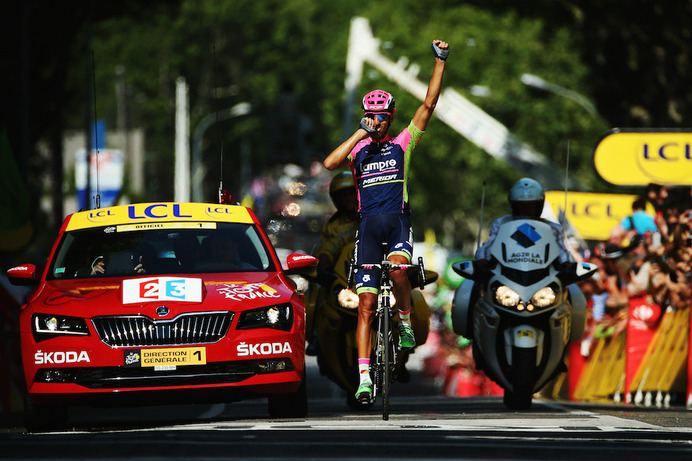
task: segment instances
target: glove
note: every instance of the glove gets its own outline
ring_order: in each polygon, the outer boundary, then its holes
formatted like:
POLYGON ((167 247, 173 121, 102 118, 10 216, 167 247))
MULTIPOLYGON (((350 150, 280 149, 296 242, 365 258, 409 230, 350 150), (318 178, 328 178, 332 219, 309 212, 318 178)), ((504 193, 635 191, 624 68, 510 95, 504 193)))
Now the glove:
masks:
POLYGON ((376 129, 368 125, 365 117, 363 117, 360 121, 360 128, 364 129, 368 134, 371 134, 376 132, 376 129))
POLYGON ((446 60, 449 54, 449 49, 444 50, 440 48, 435 44, 433 42, 432 47, 432 49, 436 58, 438 58, 442 60, 446 60))

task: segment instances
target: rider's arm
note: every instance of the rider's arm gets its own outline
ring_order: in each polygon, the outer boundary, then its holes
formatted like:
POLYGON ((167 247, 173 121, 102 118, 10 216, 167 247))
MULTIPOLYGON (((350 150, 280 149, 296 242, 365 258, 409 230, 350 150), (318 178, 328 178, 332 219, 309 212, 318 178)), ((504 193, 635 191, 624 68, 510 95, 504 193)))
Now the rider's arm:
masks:
MULTIPOLYGON (((446 60, 436 57, 432 76, 429 83, 425 99, 423 103, 416 112, 413 118, 413 123, 419 130, 424 131, 427 127, 429 121, 433 113, 440 95, 445 64, 446 60)), ((440 40, 433 40, 433 44, 437 46, 440 50, 449 51, 449 44, 440 40)))
POLYGON ((348 156, 358 143, 369 136, 368 132, 362 128, 358 128, 354 134, 331 152, 323 162, 325 167, 332 171, 347 166, 349 162, 348 156))

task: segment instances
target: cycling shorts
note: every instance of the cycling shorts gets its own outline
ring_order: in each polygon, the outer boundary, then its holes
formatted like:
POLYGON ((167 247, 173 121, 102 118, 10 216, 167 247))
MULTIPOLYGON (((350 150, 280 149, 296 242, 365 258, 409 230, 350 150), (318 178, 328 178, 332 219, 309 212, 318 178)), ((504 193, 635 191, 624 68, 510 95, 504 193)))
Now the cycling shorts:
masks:
MULTIPOLYGON (((413 234, 409 214, 387 214, 383 215, 373 215, 361 217, 356 235, 355 251, 356 264, 381 263, 385 256, 402 255, 410 262, 412 257, 413 247, 413 234)), ((359 269, 355 273, 356 293, 370 292, 377 294, 379 290, 379 270, 359 269)))

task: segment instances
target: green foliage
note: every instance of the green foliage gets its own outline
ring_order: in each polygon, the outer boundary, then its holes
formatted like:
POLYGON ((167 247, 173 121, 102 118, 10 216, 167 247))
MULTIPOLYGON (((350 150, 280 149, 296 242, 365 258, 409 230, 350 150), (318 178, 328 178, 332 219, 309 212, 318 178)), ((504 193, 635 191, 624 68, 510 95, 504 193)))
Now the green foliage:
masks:
MULTIPOLYGON (((114 127, 118 115, 114 91, 117 65, 125 68, 129 124, 147 129, 149 185, 160 184, 148 191, 149 199, 171 198, 175 81, 182 75, 190 87, 191 132, 206 115, 244 101, 252 103, 252 115, 241 120, 223 122, 205 135, 204 163, 209 171, 218 171, 222 140, 227 178, 236 196, 242 187, 238 170, 241 140, 252 146, 252 175, 260 175, 268 168, 285 161, 307 164, 311 158, 323 159, 343 138, 345 60, 350 22, 355 15, 369 18, 383 53, 395 61, 404 56, 420 67, 419 79, 427 83, 432 69, 431 40, 438 37, 452 44, 443 85, 456 90, 506 126, 510 132, 546 156, 556 165, 556 176, 563 177, 568 143, 570 152, 570 175, 586 188, 602 188, 591 166, 591 148, 609 125, 574 100, 521 84, 520 75, 530 73, 589 98, 591 71, 585 64, 576 11, 544 2, 459 2, 448 0, 432 4, 411 0, 360 1, 264 0, 203 1, 183 0, 146 7, 141 14, 109 17, 94 24, 98 115, 114 127), (472 90, 485 87, 484 94, 472 90)), ((496 160, 437 119, 432 121, 412 161, 410 189, 414 226, 419 236, 432 227, 445 245, 472 251, 477 236, 482 189, 485 182, 484 226, 507 211, 506 196, 509 185, 524 174, 496 160)), ((392 132, 404 128, 421 102, 366 65, 359 93, 378 87, 394 92, 398 109, 392 132)), ((70 82, 79 82, 84 67, 74 66, 70 82)), ((215 187, 215 175, 204 184, 210 197, 215 187)), ((82 115, 77 111, 71 121, 79 127, 82 115)), ((358 106, 353 109, 354 121, 359 118, 358 106)))

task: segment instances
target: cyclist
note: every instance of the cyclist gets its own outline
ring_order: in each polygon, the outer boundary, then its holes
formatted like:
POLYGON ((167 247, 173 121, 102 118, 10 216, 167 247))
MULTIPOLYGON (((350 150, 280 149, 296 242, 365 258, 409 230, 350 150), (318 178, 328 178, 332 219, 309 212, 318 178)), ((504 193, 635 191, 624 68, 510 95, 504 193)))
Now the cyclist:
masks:
MULTIPOLYGON (((330 170, 349 166, 355 179, 358 195, 359 226, 357 231, 355 255, 357 264, 381 262, 385 254, 393 264, 406 264, 410 262, 413 250, 413 235, 409 217, 407 181, 410 158, 431 118, 440 94, 446 59, 449 53, 449 44, 437 39, 432 41, 435 63, 424 101, 407 127, 394 138, 388 132, 395 113, 395 101, 390 92, 375 90, 365 95, 362 102, 364 114, 359 127, 351 136, 328 155, 323 164, 330 170), (387 253, 383 249, 385 242, 387 253)), ((367 270, 359 270, 356 274, 356 292, 359 296, 357 339, 360 384, 355 396, 359 403, 368 406, 374 402, 370 374, 371 328, 379 288, 377 275, 367 270)), ((411 285, 404 270, 391 273, 400 317, 399 342, 401 348, 411 348, 416 345, 410 319, 410 307, 411 285)))
POLYGON ((330 183, 329 194, 333 204, 337 210, 322 227, 319 244, 312 255, 319 259, 317 274, 317 281, 319 285, 311 284, 306 295, 306 324, 308 335, 308 345, 306 351, 307 355, 316 355, 317 341, 313 326, 314 319, 318 313, 325 296, 323 292, 333 281, 333 267, 343 248, 354 240, 358 223, 357 200, 355 185, 352 175, 348 170, 335 174, 330 183))
MULTIPOLYGON (((540 219, 545 201, 545 194, 543 189, 538 182, 530 178, 522 178, 515 183, 510 190, 508 199, 510 204, 511 211, 511 215, 506 215, 495 220, 492 224, 489 237, 487 241, 477 249, 475 256, 477 261, 482 265, 487 264, 490 258, 490 249, 501 226, 510 220, 522 218, 540 219)), ((562 266, 572 261, 571 255, 564 245, 564 239, 562 233, 562 229, 560 225, 551 221, 543 220, 549 224, 558 243, 560 251, 558 260, 558 264, 562 266)))

